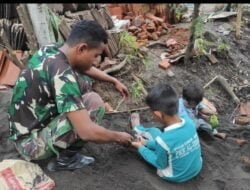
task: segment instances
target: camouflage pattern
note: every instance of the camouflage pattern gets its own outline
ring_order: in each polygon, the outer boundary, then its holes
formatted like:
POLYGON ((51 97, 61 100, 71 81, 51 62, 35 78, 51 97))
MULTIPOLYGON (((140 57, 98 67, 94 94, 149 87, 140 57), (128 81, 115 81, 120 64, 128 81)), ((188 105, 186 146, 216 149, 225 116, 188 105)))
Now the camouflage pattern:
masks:
POLYGON ((57 138, 72 131, 72 127, 65 117, 65 113, 72 111, 80 110, 86 108, 83 100, 82 95, 90 91, 92 84, 92 80, 88 77, 84 75, 81 75, 74 71, 69 64, 65 55, 59 50, 60 44, 51 44, 43 47, 36 52, 29 61, 25 69, 21 73, 17 81, 13 90, 13 94, 9 110, 10 132, 10 139, 16 142, 17 149, 22 153, 28 157, 43 158, 44 154, 40 149, 51 153, 52 154, 58 151, 53 149, 53 143, 58 142, 57 138), (31 146, 25 150, 21 148, 29 144, 35 144, 36 147, 31 146))
MULTIPOLYGON (((58 116, 46 127, 41 130, 33 130, 29 136, 16 141, 16 147, 19 153, 28 161, 33 160, 38 160, 45 159, 55 154, 58 156, 59 154, 59 149, 65 149, 74 144, 78 142, 79 143, 83 144, 83 143, 77 134, 73 131, 73 127, 70 122, 67 118, 65 113, 58 116)), ((86 108, 92 120, 97 123, 101 121, 105 113, 105 108, 100 96, 94 92, 90 92, 82 96, 83 103, 86 103, 86 108)))

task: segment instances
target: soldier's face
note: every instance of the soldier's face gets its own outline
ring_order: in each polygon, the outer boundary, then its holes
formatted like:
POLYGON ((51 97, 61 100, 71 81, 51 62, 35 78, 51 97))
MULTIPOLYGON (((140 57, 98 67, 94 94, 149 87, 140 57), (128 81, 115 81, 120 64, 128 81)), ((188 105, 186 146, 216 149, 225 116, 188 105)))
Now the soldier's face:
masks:
POLYGON ((91 68, 98 59, 98 56, 101 55, 105 47, 105 45, 106 44, 102 43, 96 48, 89 48, 87 45, 87 44, 80 45, 77 49, 76 47, 76 51, 74 59, 75 60, 74 63, 75 68, 77 68, 78 72, 83 72, 91 68))

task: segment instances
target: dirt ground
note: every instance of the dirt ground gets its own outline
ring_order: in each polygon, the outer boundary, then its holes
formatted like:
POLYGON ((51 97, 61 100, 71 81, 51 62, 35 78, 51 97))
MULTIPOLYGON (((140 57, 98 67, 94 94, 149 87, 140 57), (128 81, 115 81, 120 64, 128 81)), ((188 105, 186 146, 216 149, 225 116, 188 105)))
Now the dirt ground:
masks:
MULTIPOLYGON (((199 134, 202 146, 202 154, 204 162, 203 168, 200 174, 189 182, 182 184, 175 184, 164 181, 157 177, 155 169, 143 161, 133 148, 128 148, 113 144, 107 144, 103 145, 91 143, 87 143, 82 149, 82 153, 96 158, 96 162, 82 169, 72 172, 67 171, 57 172, 49 172, 46 168, 47 161, 39 162, 39 164, 50 177, 56 181, 56 189, 65 190, 73 189, 77 190, 84 189, 92 190, 97 189, 108 190, 112 189, 123 190, 129 189, 160 190, 166 189, 177 190, 248 190, 250 186, 250 166, 245 165, 240 158, 244 155, 250 155, 250 144, 241 146, 234 143, 229 140, 216 139, 201 131, 199 134)), ((250 41, 249 30, 249 26, 243 27, 242 40, 235 41, 234 32, 230 32, 229 36, 223 36, 219 33, 215 32, 216 35, 221 37, 230 45, 231 49, 229 54, 215 54, 220 63, 211 65, 206 58, 199 59, 194 59, 190 65, 185 65, 182 63, 172 65, 170 69, 176 74, 172 77, 168 76, 164 70, 158 68, 159 55, 166 50, 162 47, 149 49, 150 65, 145 68, 138 60, 129 65, 122 71, 115 75, 131 89, 133 82, 132 73, 144 79, 146 88, 150 87, 154 84, 160 81, 164 81, 173 85, 177 90, 180 93, 183 86, 193 79, 199 81, 204 85, 214 77, 219 74, 225 77, 230 85, 234 89, 237 96, 243 101, 249 100, 250 89, 249 85, 244 87, 245 81, 250 82, 250 69, 249 61, 250 57, 249 48, 250 41)), ((232 124, 230 118, 236 106, 224 90, 217 83, 213 83, 205 92, 207 98, 215 103, 219 113, 220 126, 219 130, 227 133, 229 137, 238 137, 247 139, 250 143, 250 126, 239 126, 232 124)), ((7 140, 8 130, 8 125, 7 110, 12 91, 10 88, 9 90, 0 92, 0 160, 12 158, 19 158, 12 144, 7 140)), ((105 116, 102 125, 107 128, 122 131, 129 131, 129 113, 123 113, 119 114, 110 114, 105 116)), ((97 91, 102 95, 103 99, 115 107, 121 99, 119 95, 110 84, 102 83, 97 85, 97 91)), ((143 99, 137 102, 132 97, 127 103, 122 104, 119 110, 125 110, 137 107, 141 107, 145 106, 143 99)), ((152 122, 151 113, 147 110, 139 112, 142 118, 142 123, 147 126, 158 125, 152 122)), ((213 22, 207 24, 205 30, 215 31, 215 28, 222 24, 222 22, 213 22)), ((250 15, 245 15, 249 18, 250 15)))

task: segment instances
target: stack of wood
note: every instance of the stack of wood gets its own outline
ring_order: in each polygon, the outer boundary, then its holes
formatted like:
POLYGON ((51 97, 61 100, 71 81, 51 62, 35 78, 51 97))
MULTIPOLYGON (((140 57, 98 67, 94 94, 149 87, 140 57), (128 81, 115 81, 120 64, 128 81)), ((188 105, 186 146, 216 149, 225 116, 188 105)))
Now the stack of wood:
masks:
POLYGON ((0 19, 0 30, 6 34, 6 38, 3 39, 3 33, 0 37, 1 40, 4 45, 5 43, 5 46, 10 45, 11 48, 15 50, 27 50, 26 43, 27 41, 23 26, 23 25, 19 23, 13 22, 11 20, 5 19, 0 19), (7 44, 4 42, 7 41, 7 44))
POLYGON ((0 19, 4 18, 7 19, 13 19, 17 18, 18 14, 17 16, 16 5, 18 4, 10 3, 2 3, 4 4, 0 4, 0 19))
POLYGON ((165 23, 163 19, 155 16, 151 13, 146 13, 144 16, 140 15, 136 17, 132 20, 131 25, 128 29, 129 33, 130 32, 137 37, 137 41, 139 46, 142 46, 147 44, 149 40, 158 40, 160 36, 161 36, 167 33, 168 31, 172 26, 166 23, 165 23))
POLYGON ((119 50, 119 34, 111 30, 114 26, 114 24, 108 9, 104 6, 102 6, 98 8, 100 9, 94 8, 93 8, 89 10, 80 11, 72 13, 73 12, 65 12, 65 18, 63 18, 61 23, 59 27, 59 29, 65 40, 69 35, 71 30, 74 23, 81 20, 94 20, 98 22, 107 32, 109 36, 108 43, 108 47, 110 54, 111 52, 111 57, 115 57, 118 54, 119 50))

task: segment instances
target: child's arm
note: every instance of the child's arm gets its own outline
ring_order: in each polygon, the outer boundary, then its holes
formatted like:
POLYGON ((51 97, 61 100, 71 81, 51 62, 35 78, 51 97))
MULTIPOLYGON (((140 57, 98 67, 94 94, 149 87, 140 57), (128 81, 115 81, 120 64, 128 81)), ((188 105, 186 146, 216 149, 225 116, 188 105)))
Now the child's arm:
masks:
POLYGON ((151 164, 155 167, 161 169, 167 167, 167 154, 165 150, 159 146, 155 146, 155 150, 152 150, 143 145, 141 142, 132 142, 132 145, 137 148, 140 154, 145 160, 146 161, 151 164))

